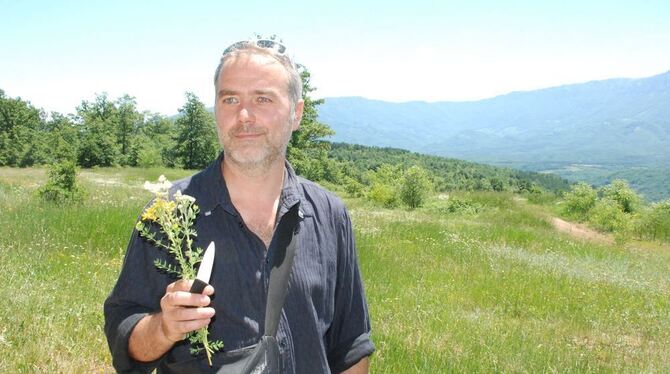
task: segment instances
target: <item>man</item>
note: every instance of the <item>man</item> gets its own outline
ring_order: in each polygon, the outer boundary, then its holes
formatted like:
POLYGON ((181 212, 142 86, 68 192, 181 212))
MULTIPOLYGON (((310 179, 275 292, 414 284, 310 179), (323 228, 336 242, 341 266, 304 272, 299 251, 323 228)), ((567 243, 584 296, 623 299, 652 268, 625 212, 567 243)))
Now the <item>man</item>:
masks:
POLYGON ((215 74, 215 114, 219 140, 224 150, 220 157, 204 171, 174 184, 171 192, 178 190, 194 197, 202 212, 196 220, 197 240, 195 245, 203 248, 212 240, 216 246, 215 264, 210 283, 201 295, 189 293, 192 281, 175 281, 154 268, 154 259, 167 256, 133 232, 121 273, 115 287, 105 303, 105 329, 115 368, 120 372, 149 371, 156 367, 160 373, 193 370, 194 361, 204 359, 190 355, 184 335, 209 324, 210 340, 223 340, 225 354, 255 344, 263 334, 268 267, 264 266, 268 255, 276 250, 273 239, 276 225, 290 208, 298 203, 302 219, 299 224, 297 248, 277 337, 282 358, 283 371, 287 373, 368 373, 368 357, 375 350, 370 338, 370 325, 349 216, 341 201, 316 185, 295 175, 285 156, 292 132, 298 129, 303 109, 301 80, 294 64, 285 53, 285 47, 273 39, 259 39, 248 42, 238 42, 225 50, 215 74))

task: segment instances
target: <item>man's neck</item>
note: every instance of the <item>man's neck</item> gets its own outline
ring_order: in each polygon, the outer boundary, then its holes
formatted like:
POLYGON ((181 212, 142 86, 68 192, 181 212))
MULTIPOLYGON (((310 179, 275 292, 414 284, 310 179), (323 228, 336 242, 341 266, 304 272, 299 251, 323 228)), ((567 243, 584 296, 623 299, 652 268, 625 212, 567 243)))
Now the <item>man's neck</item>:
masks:
POLYGON ((284 160, 279 160, 275 163, 261 169, 243 169, 231 162, 227 162, 225 158, 221 164, 222 173, 232 201, 245 202, 255 201, 262 205, 274 202, 280 195, 283 185, 284 172, 285 172, 284 160))

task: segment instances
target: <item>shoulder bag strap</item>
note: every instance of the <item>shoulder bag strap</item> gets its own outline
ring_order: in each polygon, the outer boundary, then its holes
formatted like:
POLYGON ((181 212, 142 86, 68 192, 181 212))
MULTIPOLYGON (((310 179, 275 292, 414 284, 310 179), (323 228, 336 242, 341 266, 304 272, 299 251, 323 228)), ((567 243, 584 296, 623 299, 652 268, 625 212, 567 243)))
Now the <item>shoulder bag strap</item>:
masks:
POLYGON ((282 218, 277 228, 277 240, 276 251, 272 254, 273 258, 269 281, 265 321, 265 335, 270 336, 276 336, 278 326, 288 287, 288 283, 296 250, 298 225, 300 219, 299 202, 287 211, 282 218))

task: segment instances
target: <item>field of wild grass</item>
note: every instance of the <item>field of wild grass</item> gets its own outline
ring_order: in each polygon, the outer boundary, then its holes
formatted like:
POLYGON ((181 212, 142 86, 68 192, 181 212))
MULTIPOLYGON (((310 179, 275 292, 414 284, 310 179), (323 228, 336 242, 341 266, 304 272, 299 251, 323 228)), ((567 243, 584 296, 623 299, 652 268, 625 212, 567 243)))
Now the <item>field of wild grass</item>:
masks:
MULTIPOLYGON (((533 205, 513 195, 488 193, 457 194, 437 197, 421 210, 413 211, 378 209, 359 199, 347 199, 356 229, 360 262, 373 321, 373 337, 378 349, 372 360, 372 373, 515 372, 670 372, 670 247, 653 243, 633 242, 618 247, 607 241, 584 241, 556 231, 551 225, 550 207, 533 205)), ((190 172, 152 169, 97 169, 80 171, 79 180, 89 193, 82 205, 59 207, 42 204, 33 193, 46 179, 44 170, 0 168, 0 271, 4 283, 0 291, 0 373, 67 373, 112 372, 103 329, 102 303, 116 279, 133 222, 150 195, 140 188, 145 179, 154 180, 162 173, 174 180, 190 172)))

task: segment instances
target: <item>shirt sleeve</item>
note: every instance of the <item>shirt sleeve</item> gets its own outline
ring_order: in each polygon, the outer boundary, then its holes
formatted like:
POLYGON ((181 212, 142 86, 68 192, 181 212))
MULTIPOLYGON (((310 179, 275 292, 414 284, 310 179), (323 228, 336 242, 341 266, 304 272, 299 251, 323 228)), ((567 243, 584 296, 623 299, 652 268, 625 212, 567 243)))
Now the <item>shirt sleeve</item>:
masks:
POLYGON ((160 310, 160 300, 164 293, 167 285, 173 281, 167 275, 160 272, 154 266, 154 259, 169 260, 163 251, 159 250, 140 237, 136 229, 132 235, 125 256, 123 266, 116 284, 104 304, 105 332, 112 357, 112 363, 118 373, 150 373, 163 359, 145 363, 136 361, 129 356, 128 349, 128 340, 136 324, 146 315, 160 310))
POLYGON ((335 303, 333 321, 325 337, 328 343, 328 361, 332 372, 340 372, 346 370, 374 352, 375 348, 370 336, 371 328, 366 299, 357 259, 354 237, 351 222, 347 211, 343 208, 341 218, 338 240, 339 244, 337 266, 337 282, 335 292, 335 303))

